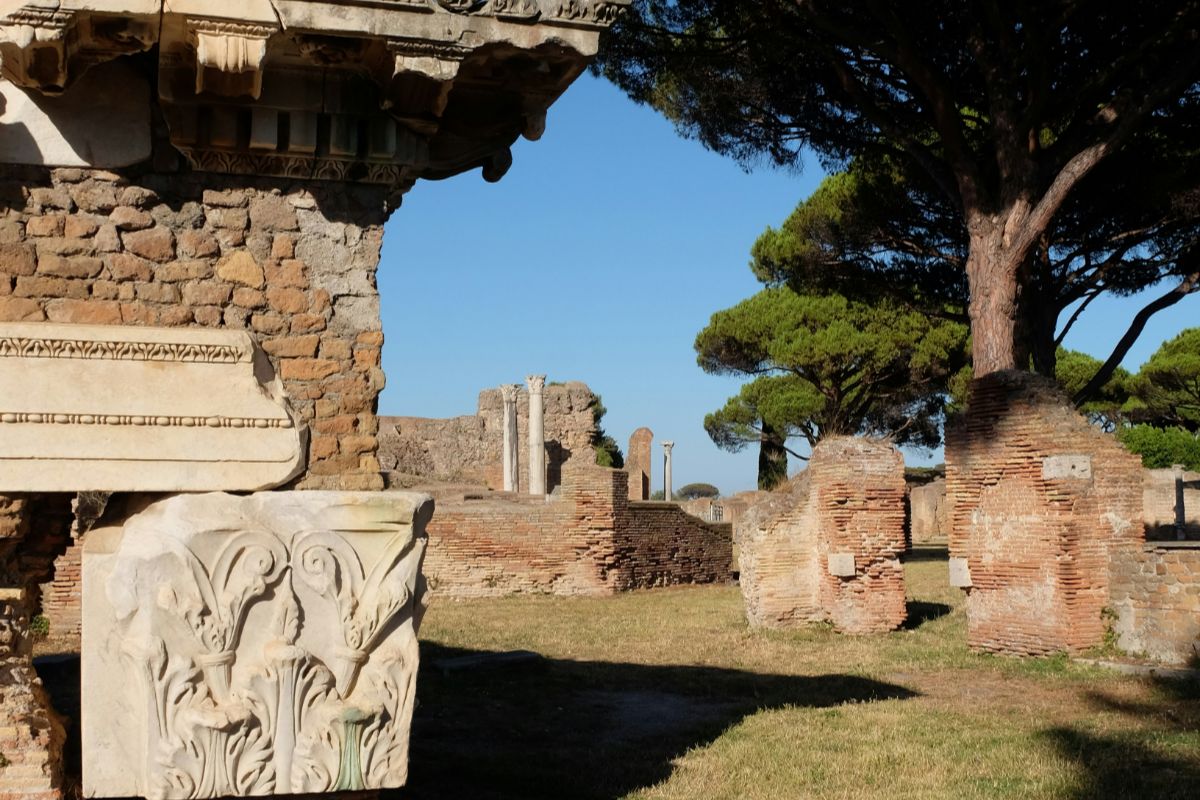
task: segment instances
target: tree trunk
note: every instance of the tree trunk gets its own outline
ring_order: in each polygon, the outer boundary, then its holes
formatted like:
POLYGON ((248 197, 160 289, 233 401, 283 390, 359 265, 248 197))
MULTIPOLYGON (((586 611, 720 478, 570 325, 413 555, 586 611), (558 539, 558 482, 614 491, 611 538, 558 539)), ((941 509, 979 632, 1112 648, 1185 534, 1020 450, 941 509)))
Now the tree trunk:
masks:
POLYGON ((988 220, 987 224, 978 222, 970 226, 970 240, 967 268, 970 293, 969 315, 971 322, 972 350, 974 375, 978 378, 997 371, 1028 368, 1017 362, 1019 318, 1017 265, 1004 246, 1002 222, 988 220))
POLYGON ((787 454, 778 432, 764 422, 760 446, 758 470, 758 490, 770 491, 787 479, 787 454))

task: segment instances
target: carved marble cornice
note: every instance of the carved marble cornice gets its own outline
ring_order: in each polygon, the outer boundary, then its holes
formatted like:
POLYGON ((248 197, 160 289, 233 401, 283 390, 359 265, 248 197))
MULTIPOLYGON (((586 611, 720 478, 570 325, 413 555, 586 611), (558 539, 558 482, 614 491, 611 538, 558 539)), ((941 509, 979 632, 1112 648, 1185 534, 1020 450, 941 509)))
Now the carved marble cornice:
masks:
POLYGON ((45 93, 61 93, 88 67, 127 54, 158 47, 158 91, 173 143, 195 170, 386 183, 402 191, 419 177, 441 178, 480 166, 487 180, 499 179, 512 161, 508 148, 519 135, 536 140, 545 128, 546 109, 583 70, 597 48, 599 35, 630 0, 241 0, 237 4, 207 0, 33 0, 0 19, 0 66, 9 82, 45 93))

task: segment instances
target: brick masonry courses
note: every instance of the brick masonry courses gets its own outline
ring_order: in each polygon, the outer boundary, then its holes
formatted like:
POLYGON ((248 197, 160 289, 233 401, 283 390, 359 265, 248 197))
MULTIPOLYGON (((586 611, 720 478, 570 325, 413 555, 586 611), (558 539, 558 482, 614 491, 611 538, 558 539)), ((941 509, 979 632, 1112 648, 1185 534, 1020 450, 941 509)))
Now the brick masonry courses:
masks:
POLYGON ((626 590, 680 584, 726 582, 731 578, 732 546, 730 525, 706 523, 683 512, 677 504, 629 502, 627 472, 572 462, 564 467, 560 495, 549 499, 507 494, 477 494, 449 491, 436 493, 437 512, 428 527, 429 541, 424 570, 436 595, 459 597, 495 596, 516 593, 549 593, 563 595, 603 595, 626 590))
POLYGON ((906 618, 905 586, 900 558, 905 548, 904 513, 905 482, 902 455, 890 444, 858 438, 832 437, 819 442, 804 472, 739 515, 736 525, 741 585, 750 625, 777 628, 795 627, 815 622, 831 622, 839 632, 858 634, 885 632, 899 627, 906 618), (831 574, 848 565, 845 576, 831 574))
POLYGON ((1139 458, 1077 414, 1053 382, 1027 373, 993 373, 973 384, 969 409, 946 428, 946 471, 950 556, 966 560, 970 576, 967 604, 969 646, 983 651, 1037 655, 1063 651, 1074 653, 1102 643, 1105 630, 1103 611, 1109 601, 1109 564, 1115 559, 1133 558, 1143 545, 1142 470, 1139 458))
POLYGON ((379 359, 383 340, 375 279, 385 215, 384 189, 367 186, 197 175, 117 174, 103 171, 0 166, 0 320, 239 328, 251 331, 269 354, 289 399, 311 428, 308 469, 298 482, 299 488, 382 489, 377 456, 376 400, 384 381, 379 359))
MULTIPOLYGON (((503 401, 498 387, 479 392, 477 414, 452 418, 380 417, 380 460, 384 469, 430 480, 473 483, 497 490, 503 489, 502 446, 503 401)), ((594 464, 593 440, 597 432, 593 411, 595 396, 584 382, 571 382, 547 385, 544 390, 544 430, 547 454, 547 490, 552 491, 562 483, 562 466, 575 457, 594 464)), ((522 390, 517 401, 519 488, 523 493, 528 487, 528 393, 522 390)))

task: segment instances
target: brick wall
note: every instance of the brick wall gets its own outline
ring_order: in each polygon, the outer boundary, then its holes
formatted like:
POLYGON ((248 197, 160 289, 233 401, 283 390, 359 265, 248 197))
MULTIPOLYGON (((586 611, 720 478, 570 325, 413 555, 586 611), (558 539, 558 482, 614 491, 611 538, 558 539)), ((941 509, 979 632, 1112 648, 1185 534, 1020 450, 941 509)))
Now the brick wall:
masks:
POLYGON ((990 375, 974 383, 968 410, 947 426, 946 453, 950 556, 966 561, 971 585, 967 597, 968 643, 976 649, 1017 654, 1042 654, 1060 651, 1076 652, 1100 643, 1104 634, 1102 611, 1109 599, 1109 562, 1123 548, 1140 548, 1144 535, 1142 520, 1142 469, 1138 457, 1130 454, 1111 436, 1086 423, 1052 381, 1029 374, 1010 372, 990 375))
POLYGON ((748 618, 753 626, 787 627, 828 620, 842 633, 869 633, 893 630, 906 619, 905 587, 900 556, 905 550, 903 458, 890 444, 858 438, 835 437, 822 440, 814 450, 806 470, 738 517, 737 532, 740 578, 748 618))
POLYGON ((1116 614, 1114 629, 1118 637, 1117 643, 1122 649, 1158 660, 1175 663, 1200 663, 1200 542, 1155 542, 1140 548, 1128 548, 1117 552, 1112 565, 1111 608, 1116 614))
MULTIPOLYGON (((1145 470, 1143 499, 1148 538, 1161 539, 1172 539, 1176 538, 1175 525, 1175 511, 1177 500, 1177 487, 1173 469, 1145 470)), ((1185 515, 1185 535, 1190 539, 1200 539, 1200 473, 1185 471, 1183 475, 1183 496, 1185 515)))
POLYGON ((703 523, 672 504, 627 502, 627 473, 579 463, 565 467, 561 495, 551 499, 505 494, 437 496, 437 512, 428 526, 429 544, 423 569, 436 593, 452 596, 491 596, 524 592, 597 595, 632 589, 687 583, 723 582, 729 579, 731 567, 731 528, 727 525, 703 523))
POLYGON ((71 637, 77 640, 80 636, 82 612, 82 586, 81 582, 83 542, 80 538, 72 543, 65 552, 55 560, 53 581, 43 585, 41 589, 41 613, 50 621, 50 631, 53 636, 71 637))
MULTIPOLYGON (((63 725, 50 706, 43 687, 32 666, 28 624, 36 608, 36 587, 30 582, 41 576, 42 567, 40 556, 33 558, 39 564, 26 567, 28 538, 33 531, 39 501, 26 497, 0 496, 0 561, 5 567, 0 573, 0 756, 0 798, 20 798, 24 800, 59 800, 63 786, 62 751, 65 735, 63 725)), ((47 538, 56 538, 57 530, 47 538)))
POLYGON ((377 456, 375 401, 384 383, 379 359, 382 338, 375 278, 385 215, 384 189, 328 183, 224 178, 213 175, 174 175, 0 166, 0 320, 236 328, 251 331, 270 355, 291 402, 312 428, 308 471, 299 483, 303 488, 382 489, 377 456))
MULTIPOLYGON (((475 483, 496 490, 503 489, 502 441, 503 403, 499 388, 481 390, 476 415, 439 419, 408 417, 380 417, 380 459, 385 469, 433 480, 475 483)), ((573 381, 562 384, 548 385, 544 388, 544 435, 546 443, 547 490, 551 491, 562 483, 562 466, 575 457, 594 464, 594 453, 591 443, 597 431, 592 411, 595 396, 585 384, 573 381)), ((517 401, 519 486, 523 492, 528 485, 528 393, 523 391, 517 401)))

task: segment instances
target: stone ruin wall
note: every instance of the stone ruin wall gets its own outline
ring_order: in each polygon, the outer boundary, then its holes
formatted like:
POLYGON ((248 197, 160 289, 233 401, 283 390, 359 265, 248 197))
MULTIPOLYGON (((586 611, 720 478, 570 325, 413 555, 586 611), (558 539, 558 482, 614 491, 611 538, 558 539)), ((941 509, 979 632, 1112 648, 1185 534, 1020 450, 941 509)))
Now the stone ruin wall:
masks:
POLYGON ((903 457, 892 445, 863 439, 834 437, 817 444, 806 470, 741 515, 736 525, 741 587, 751 625, 782 628, 829 620, 843 633, 869 633, 890 631, 902 625, 907 613, 903 569, 900 558, 905 549, 903 457))
POLYGON ((1145 535, 1142 520, 1142 470, 1140 459, 1076 413, 1053 381, 1028 374, 1008 372, 990 375, 975 382, 968 411, 947 427, 946 453, 952 583, 967 584, 968 645, 979 650, 1035 655, 1064 651, 1074 653, 1101 643, 1106 628, 1101 613, 1110 600, 1109 564, 1139 550, 1145 535), (967 574, 954 575, 965 565, 967 574))
POLYGON ((926 483, 911 485, 907 493, 909 542, 914 545, 946 544, 949 525, 947 516, 946 491, 945 479, 940 477, 926 483))
MULTIPOLYGON (((1176 538, 1175 524, 1177 495, 1176 479, 1173 469, 1146 469, 1143 497, 1144 515, 1148 538, 1164 540, 1176 538)), ((1200 472, 1184 471, 1184 532, 1188 539, 1200 539, 1200 472)))
MULTIPOLYGON (((503 489, 502 443, 503 402, 498 388, 481 390, 478 399, 478 414, 444 419, 405 417, 380 417, 380 460, 384 469, 430 480, 471 483, 495 490, 503 489)), ((573 381, 561 384, 549 384, 543 389, 548 492, 563 483, 562 466, 574 458, 594 463, 593 440, 597 431, 592 409, 596 397, 584 383, 573 381)), ((522 493, 528 491, 528 392, 522 391, 517 401, 519 488, 522 493)))
POLYGON ((729 525, 706 523, 686 514, 676 504, 628 502, 626 472, 590 465, 574 464, 565 467, 561 494, 549 501, 540 497, 495 498, 445 494, 437 497, 437 512, 427 528, 430 540, 424 567, 434 594, 458 597, 496 596, 517 593, 549 593, 563 595, 602 595, 632 589, 681 584, 725 582, 731 577, 732 531, 729 525))
POLYGON ((1111 623, 1121 649, 1165 662, 1195 665, 1200 662, 1200 542, 1187 542, 1157 542, 1118 551, 1112 565, 1110 607, 1117 617, 1111 623))
POLYGON ((649 428, 641 427, 634 431, 630 438, 625 455, 625 470, 629 476, 628 498, 632 501, 648 501, 652 493, 652 456, 653 434, 649 428))
POLYGON ((73 169, 0 166, 0 321, 42 321, 112 325, 189 326, 250 330, 269 355, 292 405, 311 428, 307 469, 298 487, 329 489, 382 489, 377 450, 376 398, 385 383, 379 360, 383 341, 375 276, 381 246, 385 193, 378 187, 322 183, 73 169))

